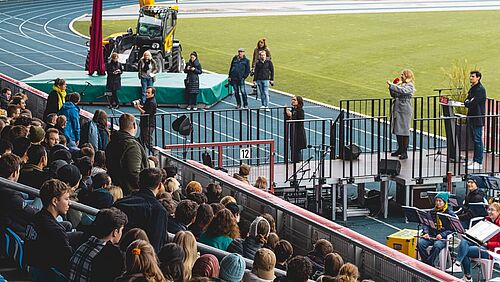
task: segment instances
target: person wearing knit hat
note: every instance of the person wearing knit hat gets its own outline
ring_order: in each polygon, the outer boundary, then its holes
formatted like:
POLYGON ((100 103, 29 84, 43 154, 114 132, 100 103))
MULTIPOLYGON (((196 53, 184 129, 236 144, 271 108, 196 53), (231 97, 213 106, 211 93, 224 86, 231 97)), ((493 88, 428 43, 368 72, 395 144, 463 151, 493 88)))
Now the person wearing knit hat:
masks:
POLYGON ((244 258, 240 254, 231 253, 226 256, 221 260, 220 265, 220 279, 224 281, 231 282, 238 282, 242 280, 246 266, 244 258))
POLYGON ((446 242, 447 236, 451 234, 453 231, 447 228, 442 223, 437 213, 444 213, 456 217, 456 216, 452 208, 448 206, 449 192, 440 192, 436 194, 434 201, 436 206, 430 212, 430 214, 434 220, 435 229, 428 226, 423 225, 423 234, 418 241, 417 248, 423 262, 433 266, 441 250, 446 247, 446 242), (432 246, 430 253, 426 249, 432 246))
POLYGON ((80 171, 77 166, 76 166, 72 164, 66 164, 57 170, 57 178, 68 185, 73 188, 77 187, 82 177, 80 171))
POLYGON ((233 177, 239 180, 248 184, 250 184, 248 178, 250 173, 250 169, 251 169, 250 165, 244 163, 240 165, 239 172, 234 174, 233 177))
POLYGON ((39 126, 32 126, 31 125, 30 130, 28 137, 31 143, 34 144, 39 144, 43 141, 45 136, 45 132, 43 128, 39 126))
POLYGON ((195 277, 219 278, 220 268, 219 263, 217 257, 211 254, 204 254, 197 259, 193 267, 192 272, 192 276, 195 277))
POLYGON ((266 248, 260 248, 255 254, 252 271, 246 270, 243 278, 243 282, 271 282, 276 278, 274 274, 274 270, 276 262, 276 257, 274 253, 270 250, 266 248))

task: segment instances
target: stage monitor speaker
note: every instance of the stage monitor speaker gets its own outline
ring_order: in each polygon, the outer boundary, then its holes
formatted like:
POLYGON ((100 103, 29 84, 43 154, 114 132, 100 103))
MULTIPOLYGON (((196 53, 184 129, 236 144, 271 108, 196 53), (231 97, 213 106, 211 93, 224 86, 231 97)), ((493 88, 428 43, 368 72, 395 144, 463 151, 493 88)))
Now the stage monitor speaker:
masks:
POLYGON ((342 159, 345 160, 351 160, 351 156, 353 160, 359 159, 358 158, 362 151, 361 151, 360 147, 354 144, 352 144, 344 146, 342 159))
POLYGON ((395 176, 400 174, 401 168, 401 163, 399 160, 385 159, 381 159, 379 163, 379 173, 382 174, 395 176))
POLYGON ((192 130, 192 124, 188 116, 187 115, 183 115, 178 118, 172 123, 172 127, 174 131, 179 132, 179 134, 183 136, 187 136, 191 134, 192 130))

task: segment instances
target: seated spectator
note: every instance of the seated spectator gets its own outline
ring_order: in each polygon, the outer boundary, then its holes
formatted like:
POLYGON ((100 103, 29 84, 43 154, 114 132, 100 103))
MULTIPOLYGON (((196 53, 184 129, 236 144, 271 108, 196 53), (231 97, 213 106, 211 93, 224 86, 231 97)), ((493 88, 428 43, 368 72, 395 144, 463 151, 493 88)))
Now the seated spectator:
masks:
POLYGON ((464 226, 465 228, 469 228, 470 219, 477 217, 483 217, 487 215, 486 209, 488 208, 480 204, 486 203, 485 194, 482 189, 478 188, 477 183, 474 178, 469 178, 467 181, 467 186, 468 192, 465 198, 464 204, 460 211, 456 213, 458 217, 464 226))
POLYGON ((164 182, 164 185, 166 192, 170 193, 172 196, 174 201, 179 202, 180 202, 182 198, 181 193, 180 184, 177 179, 176 179, 172 177, 168 177, 164 182))
POLYGON ((337 281, 340 282, 354 282, 358 281, 359 275, 358 267, 350 263, 346 263, 340 268, 339 273, 337 277, 337 281))
POLYGON ((237 254, 228 254, 221 260, 220 265, 220 274, 219 276, 221 280, 229 282, 238 282, 242 280, 246 268, 246 264, 244 259, 241 255, 237 254))
POLYGON ((67 148, 68 144, 67 137, 65 135, 61 135, 60 133, 59 138, 59 144, 62 145, 67 148))
POLYGON ((25 260, 27 264, 33 268, 33 280, 39 281, 35 269, 39 270, 38 273, 47 271, 51 268, 55 268, 60 272, 67 275, 69 266, 68 263, 73 251, 64 227, 56 220, 56 217, 65 215, 68 211, 70 206, 70 197, 71 189, 68 185, 57 179, 53 179, 45 182, 40 189, 40 197, 43 204, 43 209, 34 216, 33 222, 28 225, 26 230, 25 251, 25 260))
POLYGON ((27 153, 28 150, 31 145, 31 143, 28 138, 24 137, 19 137, 14 139, 13 140, 13 153, 20 157, 23 164, 27 162, 28 158, 27 153))
POLYGON ((183 273, 184 281, 189 281, 191 278, 193 265, 198 257, 197 247, 197 243, 195 237, 191 232, 187 231, 179 231, 175 236, 173 242, 180 246, 184 252, 183 269, 183 273))
POLYGON ((261 216, 266 219, 269 223, 271 227, 271 232, 273 233, 277 233, 276 227, 276 223, 274 218, 271 214, 267 213, 262 213, 261 216))
POLYGON ((180 231, 187 231, 189 226, 194 222, 196 218, 196 214, 198 207, 196 203, 190 200, 182 200, 177 206, 173 220, 169 220, 168 225, 168 232, 175 234, 180 231))
POLYGON ((202 193, 203 191, 201 184, 197 181, 190 181, 186 186, 186 195, 188 195, 193 192, 202 193))
POLYGON ((45 181, 49 179, 47 174, 44 170, 48 163, 48 158, 47 153, 45 149, 42 145, 31 145, 28 150, 27 155, 28 159, 26 164, 22 168, 20 172, 19 180, 18 182, 37 189, 40 189, 42 185, 45 181))
POLYGON ((218 278, 220 273, 220 268, 218 260, 214 255, 210 254, 204 254, 199 257, 196 261, 193 267, 192 272, 192 277, 197 277, 218 278))
POLYGON ((44 140, 45 132, 43 128, 39 126, 31 126, 29 132, 28 139, 30 140, 31 144, 42 144, 40 143, 44 140))
POLYGON ((95 236, 92 236, 78 248, 70 259, 69 276, 69 281, 113 281, 116 277, 120 276, 124 269, 123 258, 119 248, 115 245, 119 243, 122 236, 123 229, 127 222, 127 216, 122 212, 115 208, 101 210, 97 215, 93 224, 94 232, 95 236))
POLYGON ((138 240, 143 240, 149 242, 149 239, 145 231, 139 228, 132 228, 122 236, 122 237, 119 244, 120 251, 124 254, 125 254, 128 247, 133 241, 138 240))
POLYGON ((160 168, 159 161, 159 159, 155 156, 148 156, 148 161, 152 164, 151 168, 152 167, 160 168))
POLYGON ((52 149, 55 145, 59 144, 59 134, 56 128, 48 128, 45 134, 44 142, 43 140, 42 144, 48 151, 52 149))
POLYGON ((324 239, 318 239, 314 245, 314 247, 313 251, 309 252, 307 256, 308 259, 310 259, 313 267, 313 274, 317 275, 318 276, 324 273, 324 264, 325 256, 328 254, 333 252, 333 247, 332 245, 328 240, 324 239))
POLYGON ((308 282, 309 278, 313 273, 312 265, 309 259, 305 257, 301 256, 295 256, 290 260, 288 264, 286 276, 276 278, 275 281, 278 282, 308 282))
POLYGON ((225 209, 225 206, 223 204, 219 203, 213 203, 209 205, 211 206, 214 213, 214 215, 219 211, 225 209))
POLYGON ((91 176, 95 176, 98 173, 106 173, 106 163, 105 152, 100 150, 95 152, 94 161, 93 166, 91 172, 91 176))
POLYGON ((285 240, 279 240, 274 249, 274 252, 276 256, 276 268, 283 270, 287 270, 287 264, 293 254, 293 247, 289 241, 285 240))
POLYGON ((57 114, 56 113, 52 113, 48 115, 46 119, 46 125, 45 130, 47 131, 48 129, 55 128, 57 118, 57 114))
POLYGON ((246 270, 242 281, 245 282, 265 282, 263 281, 272 282, 276 278, 274 274, 274 270, 276 262, 276 258, 274 253, 270 249, 262 248, 257 251, 253 260, 253 265, 252 270, 246 270))
POLYGON ((166 192, 163 192, 157 196, 158 199, 163 206, 166 210, 169 217, 169 221, 172 220, 173 220, 177 206, 177 203, 172 199, 172 195, 170 193, 166 192))
POLYGON ((55 128, 58 130, 60 137, 63 136, 67 139, 65 140, 68 141, 68 137, 65 134, 65 129, 67 125, 67 117, 64 115, 58 115, 56 121, 55 128))
POLYGON ((200 206, 199 204, 196 214, 196 218, 194 223, 190 225, 188 229, 192 232, 196 239, 199 239, 200 235, 204 232, 205 232, 207 227, 212 220, 214 216, 214 214, 211 206, 207 204, 201 204, 200 206))
POLYGON ((49 168, 45 170, 47 174, 48 179, 57 178, 57 171, 63 166, 67 164, 67 162, 63 160, 54 160, 56 161, 52 161, 48 167, 49 168))
POLYGON ((91 190, 92 183, 92 179, 90 176, 91 171, 92 167, 92 163, 91 158, 87 156, 83 156, 85 157, 77 158, 74 163, 78 168, 82 177, 78 186, 76 189, 76 193, 78 194, 78 199, 81 201, 85 201, 89 194, 91 190))
POLYGON ((4 139, 0 139, 0 155, 3 155, 5 153, 12 153, 13 147, 12 143, 9 141, 4 139))
POLYGON ((207 198, 204 193, 193 192, 189 194, 188 193, 187 199, 193 201, 199 205, 203 204, 208 202, 207 198))
POLYGON ((10 88, 5 87, 1 89, 0 96, 0 108, 4 110, 7 110, 9 103, 10 105, 10 101, 12 94, 12 92, 10 88))
POLYGON ((272 232, 270 232, 266 243, 264 246, 264 247, 269 249, 273 251, 276 245, 280 239, 278 235, 276 233, 272 232))
POLYGON ((125 264, 126 270, 124 274, 114 280, 117 282, 136 281, 166 281, 166 280, 158 265, 158 259, 153 247, 147 241, 141 240, 136 240, 128 246, 125 256, 125 264))
MULTIPOLYGON (((24 239, 27 224, 32 221, 33 217, 37 211, 30 205, 26 205, 22 193, 5 187, 0 187, 0 230, 4 230, 4 228, 9 227, 24 239)), ((20 166, 20 157, 10 153, 6 153, 0 156, 0 176, 14 182, 17 182, 19 176, 20 166)))
MULTIPOLYGON (((76 190, 79 185, 81 179, 81 175, 79 169, 75 165, 71 164, 66 164, 57 170, 57 178, 68 185, 71 189, 70 198, 71 200, 78 201, 77 193, 76 190)), ((77 210, 72 209, 68 211, 67 216, 66 215, 67 220, 71 222, 72 226, 77 227, 80 223, 82 219, 82 212, 77 210)))
POLYGON ((251 167, 247 164, 244 163, 240 165, 239 172, 234 174, 233 177, 239 180, 248 184, 250 184, 248 179, 250 172, 251 167))
POLYGON ((19 117, 21 111, 18 105, 15 105, 9 104, 6 111, 7 111, 7 117, 9 121, 12 121, 19 117))
POLYGON ((107 189, 109 191, 113 198, 113 203, 114 203, 118 200, 123 198, 124 197, 122 189, 118 186, 114 185, 110 185, 107 189))
POLYGON ((158 255, 160 263, 160 268, 163 274, 168 281, 178 282, 182 282, 187 280, 184 280, 184 259, 185 255, 182 247, 174 243, 169 243, 162 247, 158 255))
POLYGON ((90 192, 84 201, 82 198, 81 202, 87 205, 94 207, 98 209, 108 208, 112 206, 114 202, 112 194, 106 189, 111 185, 111 178, 105 173, 99 173, 93 177, 92 184, 92 188, 90 192))
POLYGON ((64 134, 68 139, 68 147, 71 148, 77 147, 79 143, 80 137, 80 128, 79 115, 80 109, 77 105, 80 101, 80 94, 75 92, 68 95, 66 101, 63 105, 59 111, 57 115, 66 116, 67 120, 66 128, 65 126, 64 130, 64 134))
POLYGON ((80 151, 81 157, 87 157, 90 159, 91 163, 92 167, 93 166, 95 157, 95 151, 91 144, 89 143, 83 143, 85 144, 81 144, 81 148, 80 151))
POLYGON ((107 125, 107 121, 108 117, 105 111, 98 109, 94 112, 93 118, 83 125, 81 129, 81 142, 84 143, 90 142, 95 150, 105 150, 106 147, 109 141, 110 133, 107 125))
POLYGON ((239 205, 234 202, 231 202, 225 205, 226 209, 229 209, 233 214, 235 218, 237 223, 240 221, 241 217, 241 213, 243 210, 243 206, 239 205))
POLYGON ((27 138, 29 131, 28 127, 27 127, 23 125, 16 125, 14 124, 10 129, 10 133, 9 131, 10 136, 10 140, 14 140, 21 137, 27 138))
POLYGON ((253 260, 254 256, 258 249, 263 248, 266 242, 270 232, 270 226, 268 222, 264 218, 259 216, 251 223, 249 235, 245 240, 240 239, 236 239, 232 241, 228 248, 228 252, 237 253, 241 254, 244 257, 253 260))
POLYGON ((206 194, 208 201, 209 204, 214 203, 219 203, 222 197, 222 187, 217 183, 211 183, 207 185, 207 190, 206 194))
POLYGON ((324 266, 325 264, 324 270, 324 274, 318 277, 316 281, 317 282, 335 281, 337 276, 338 276, 340 268, 344 265, 344 262, 342 258, 339 254, 335 253, 330 253, 325 256, 324 266))
POLYGON ((267 181, 266 177, 262 176, 258 176, 254 185, 254 187, 255 187, 262 190, 266 190, 267 188, 267 181))
POLYGON ((233 203, 237 203, 236 199, 233 197, 229 195, 228 196, 224 196, 223 199, 222 197, 220 203, 224 205, 225 206, 230 203, 232 202, 233 203))
POLYGON ((68 149, 64 145, 60 144, 58 144, 53 147, 49 153, 49 162, 51 163, 56 160, 63 160, 67 163, 69 164, 73 163, 72 157, 71 154, 68 149))
POLYGON ((206 232, 202 233, 200 237, 200 242, 205 244, 225 251, 234 239, 239 237, 239 231, 238 226, 234 217, 232 213, 227 209, 223 209, 215 214, 214 218, 207 228, 206 232))
POLYGON ((148 168, 141 171, 139 175, 139 184, 140 190, 132 195, 117 201, 114 206, 118 208, 127 214, 129 221, 125 229, 128 230, 135 227, 142 228, 146 232, 155 251, 159 251, 161 247, 167 242, 167 237, 168 215, 165 209, 156 197, 160 191, 162 174, 160 169, 154 168, 148 168))

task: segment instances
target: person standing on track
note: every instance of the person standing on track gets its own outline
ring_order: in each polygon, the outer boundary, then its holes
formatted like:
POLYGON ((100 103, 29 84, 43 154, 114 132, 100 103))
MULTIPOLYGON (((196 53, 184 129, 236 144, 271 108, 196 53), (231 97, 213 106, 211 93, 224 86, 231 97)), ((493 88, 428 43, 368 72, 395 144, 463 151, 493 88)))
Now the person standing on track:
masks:
POLYGON ((121 82, 122 66, 120 62, 118 62, 118 54, 114 51, 111 56, 110 62, 106 65, 107 79, 106 87, 107 91, 111 92, 112 94, 110 103, 109 108, 119 108, 119 102, 117 92, 121 87, 121 82))
POLYGON ((269 85, 274 85, 274 67, 272 62, 267 56, 266 51, 262 50, 259 54, 259 59, 255 65, 254 82, 257 86, 258 92, 261 97, 262 108, 266 109, 266 111, 269 111, 269 85))
POLYGON ((193 51, 190 55, 190 60, 186 64, 184 71, 187 75, 186 79, 184 80, 185 84, 185 90, 186 100, 188 105, 186 109, 189 110, 194 109, 192 110, 197 110, 197 96, 199 93, 199 75, 202 74, 202 67, 199 62, 197 52, 193 51))
POLYGON ((395 152, 391 153, 391 156, 399 156, 399 159, 408 159, 407 151, 409 143, 410 130, 412 115, 412 96, 416 90, 414 85, 415 79, 413 72, 409 69, 406 69, 401 72, 400 78, 392 82, 388 80, 389 90, 391 96, 394 100, 392 108, 391 119, 392 133, 396 135, 397 138, 398 148, 395 152))
POLYGON ((248 76, 250 72, 250 64, 249 60, 245 57, 245 51, 242 47, 238 49, 238 54, 233 57, 230 68, 229 72, 229 76, 228 80, 234 88, 237 105, 237 109, 241 108, 241 98, 242 98, 243 102, 243 106, 245 109, 248 108, 248 103, 247 94, 245 86, 245 80, 248 76), (240 92, 242 94, 240 99, 240 92))
POLYGON ((257 45, 253 52, 252 62, 252 66, 251 71, 253 73, 255 69, 255 66, 259 58, 259 55, 260 51, 265 51, 266 53, 266 59, 267 57, 270 61, 271 59, 271 53, 267 45, 267 39, 265 38, 261 38, 257 43, 257 45))
POLYGON ((138 61, 138 75, 141 82, 141 101, 142 106, 146 101, 146 93, 147 87, 153 87, 155 79, 156 72, 157 74, 158 68, 157 63, 152 59, 152 55, 149 51, 145 51, 142 58, 138 61))

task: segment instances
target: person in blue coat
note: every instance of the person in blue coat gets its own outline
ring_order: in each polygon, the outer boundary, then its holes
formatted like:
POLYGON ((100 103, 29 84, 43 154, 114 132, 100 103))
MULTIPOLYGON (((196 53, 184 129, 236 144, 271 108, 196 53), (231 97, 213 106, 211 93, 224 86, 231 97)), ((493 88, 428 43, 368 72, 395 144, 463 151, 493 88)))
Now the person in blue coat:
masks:
POLYGON ((68 95, 67 101, 63 105, 61 109, 59 110, 58 115, 64 115, 67 119, 67 123, 64 129, 64 135, 68 137, 68 148, 76 147, 78 145, 80 138, 80 128, 79 115, 80 109, 77 105, 80 101, 80 94, 75 92, 68 95))
POLYGON ((417 248, 423 262, 432 266, 434 265, 434 261, 438 256, 441 250, 445 248, 447 236, 451 234, 453 231, 444 227, 437 214, 439 212, 455 216, 452 207, 448 205, 449 196, 448 192, 438 192, 435 197, 435 205, 434 209, 430 211, 432 217, 436 228, 434 229, 424 225, 423 228, 423 233, 418 241, 417 248), (430 254, 426 249, 431 246, 430 254))
POLYGON ((238 109, 241 108, 241 99, 242 97, 243 102, 243 107, 248 108, 247 94, 245 86, 245 80, 248 76, 250 72, 250 64, 249 60, 245 57, 245 50, 242 48, 238 48, 238 55, 235 55, 232 59, 230 68, 228 81, 230 82, 234 89, 238 109), (240 99, 240 92, 242 94, 240 99))

